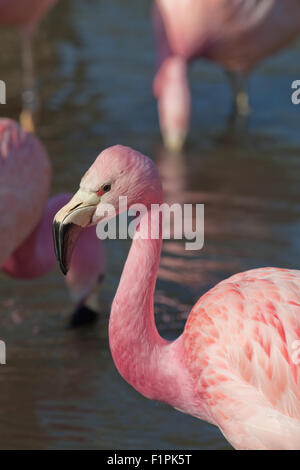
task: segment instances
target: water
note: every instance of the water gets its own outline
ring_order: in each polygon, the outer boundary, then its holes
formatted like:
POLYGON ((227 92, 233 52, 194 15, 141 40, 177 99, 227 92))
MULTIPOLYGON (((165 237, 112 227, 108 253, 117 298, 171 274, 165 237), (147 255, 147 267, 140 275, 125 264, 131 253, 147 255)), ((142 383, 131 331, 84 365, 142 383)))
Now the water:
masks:
MULTIPOLYGON (((299 128, 300 108, 291 104, 291 82, 300 77, 299 44, 261 65, 250 80, 252 112, 247 135, 234 138, 229 130, 230 90, 222 71, 206 62, 195 64, 190 72, 194 101, 194 111, 191 135, 185 153, 176 157, 167 154, 161 147, 155 105, 151 92, 154 58, 149 17, 150 1, 65 0, 61 2, 44 23, 38 39, 38 56, 43 109, 39 134, 47 147, 54 167, 53 192, 75 191, 81 176, 102 149, 114 143, 129 145, 153 157, 162 175, 168 201, 205 203, 205 245, 202 251, 187 253, 180 242, 167 242, 164 247, 156 293, 157 322, 162 335, 170 338, 179 335, 189 310, 202 293, 219 281, 237 272, 256 267, 271 266, 298 268, 300 256, 298 237, 300 214, 300 139, 299 128)), ((109 310, 129 248, 129 242, 111 241, 106 244, 110 269, 99 295, 101 317, 97 326, 70 332, 63 327, 72 308, 59 269, 40 280, 28 283, 12 281, 1 275, 0 296, 1 338, 7 342, 7 366, 1 366, 0 423, 0 449, 78 449, 231 449, 216 428, 180 413, 165 405, 149 401, 134 391, 116 372, 108 349, 107 329, 109 310)), ((1 113, 17 119, 19 108, 20 67, 18 38, 15 32, 1 29, 2 52, 0 59, 1 78, 8 84, 8 105, 1 108, 1 113)))

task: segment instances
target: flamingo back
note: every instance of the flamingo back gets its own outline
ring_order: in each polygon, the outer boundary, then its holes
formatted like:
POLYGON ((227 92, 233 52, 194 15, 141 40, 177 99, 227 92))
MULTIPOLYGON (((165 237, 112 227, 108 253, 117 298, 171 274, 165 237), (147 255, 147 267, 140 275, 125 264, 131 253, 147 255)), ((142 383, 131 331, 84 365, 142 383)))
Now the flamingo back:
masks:
POLYGON ((25 133, 18 124, 8 119, 0 119, 0 245, 0 267, 34 229, 38 223, 42 215, 50 189, 51 171, 50 163, 45 150, 43 146, 34 135, 25 133))
POLYGON ((300 4, 298 0, 237 0, 156 0, 156 5, 158 12, 154 17, 156 24, 163 22, 170 49, 173 54, 179 55, 189 60, 198 56, 203 56, 219 62, 226 68, 246 73, 259 61, 288 44, 292 40, 300 33, 300 4))

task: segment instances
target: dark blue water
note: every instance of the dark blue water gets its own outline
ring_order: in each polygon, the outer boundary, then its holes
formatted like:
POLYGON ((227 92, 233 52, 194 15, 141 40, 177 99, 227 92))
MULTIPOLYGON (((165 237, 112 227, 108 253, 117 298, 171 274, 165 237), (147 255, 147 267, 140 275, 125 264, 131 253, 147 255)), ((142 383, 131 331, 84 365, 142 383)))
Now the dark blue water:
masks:
MULTIPOLYGON (((181 332, 187 314, 200 295, 217 282, 239 271, 268 265, 295 268, 300 266, 299 222, 300 218, 300 107, 291 104, 291 82, 300 78, 299 45, 294 46, 261 65, 250 79, 252 112, 247 135, 233 136, 228 122, 231 98, 230 88, 222 71, 208 62, 200 62, 191 67, 190 74, 194 103, 191 134, 185 152, 175 157, 162 150, 151 85, 154 69, 154 56, 149 15, 151 2, 144 0, 110 0, 62 0, 42 26, 37 43, 41 95, 43 106, 39 135, 46 145, 54 167, 53 192, 75 191, 82 175, 103 148, 118 143, 129 145, 149 155, 156 161, 162 176, 168 201, 205 203, 205 246, 200 252, 186 252, 180 242, 167 242, 164 247, 156 294, 157 321, 161 334, 173 338, 181 332)), ((7 365, 0 368, 0 448, 71 449, 227 449, 231 448, 216 428, 180 413, 165 405, 149 401, 134 391, 116 372, 108 347, 107 329, 109 310, 129 248, 129 241, 109 241, 106 245, 109 260, 107 277, 98 296, 100 320, 96 327, 68 332, 64 327, 72 308, 59 269, 34 283, 14 282, 1 275, 0 295, 1 338, 7 342, 7 365)), ((19 41, 15 31, 1 29, 0 78, 8 84, 8 104, 0 109, 2 115, 17 118, 20 106, 20 84, 19 41)))

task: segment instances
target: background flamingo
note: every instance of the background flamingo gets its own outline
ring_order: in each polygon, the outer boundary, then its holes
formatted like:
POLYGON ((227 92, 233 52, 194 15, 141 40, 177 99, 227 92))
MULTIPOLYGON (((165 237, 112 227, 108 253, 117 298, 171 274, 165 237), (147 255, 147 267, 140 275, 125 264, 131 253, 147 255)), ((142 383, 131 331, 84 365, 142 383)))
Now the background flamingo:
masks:
POLYGON ((286 45, 300 33, 300 6, 298 0, 264 0, 258 1, 243 0, 154 0, 153 22, 157 49, 158 69, 154 83, 154 93, 158 101, 160 127, 166 146, 176 151, 182 147, 189 128, 191 100, 188 83, 187 70, 188 63, 201 57, 215 61, 227 71, 233 85, 235 113, 241 116, 247 115, 249 111, 248 97, 245 82, 249 73, 258 62, 286 45))
POLYGON ((22 112, 20 118, 22 126, 28 131, 34 131, 34 119, 38 111, 39 105, 39 100, 36 85, 33 48, 33 42, 34 34, 39 23, 49 10, 58 0, 0 0, 0 24, 10 26, 15 26, 20 29, 22 53, 23 75, 23 79, 24 87, 22 101, 22 112))
MULTIPOLYGON (((52 197, 47 201, 51 179, 51 169, 45 149, 36 137, 23 131, 16 123, 7 119, 0 119, 0 217, 1 227, 0 242, 1 246, 0 257, 0 269, 13 278, 24 279, 32 279, 48 273, 55 266, 55 256, 52 240, 52 223, 55 213, 65 204, 69 201, 71 195, 63 194, 52 197)), ((71 266, 70 272, 66 280, 72 299, 77 307, 72 320, 73 325, 89 321, 95 317, 94 313, 84 306, 85 301, 97 283, 103 277, 105 270, 105 258, 102 244, 97 238, 94 230, 89 230, 81 239, 71 266)))
POLYGON ((236 449, 300 449, 300 370, 293 356, 295 341, 300 339, 300 271, 271 268, 258 269, 238 274, 220 283, 200 298, 190 313, 183 334, 173 342, 166 341, 158 334, 154 319, 153 299, 161 249, 161 240, 150 239, 150 205, 162 203, 162 190, 159 177, 151 160, 130 148, 115 146, 103 151, 82 179, 79 190, 74 197, 55 217, 54 228, 56 249, 63 272, 67 272, 72 251, 80 230, 103 219, 103 204, 113 204, 118 211, 118 197, 127 195, 129 206, 135 203, 144 203, 149 210, 141 218, 138 229, 139 236, 135 235, 112 307, 109 327, 110 345, 114 361, 120 373, 131 385, 148 398, 163 401, 184 412, 217 425, 236 449))

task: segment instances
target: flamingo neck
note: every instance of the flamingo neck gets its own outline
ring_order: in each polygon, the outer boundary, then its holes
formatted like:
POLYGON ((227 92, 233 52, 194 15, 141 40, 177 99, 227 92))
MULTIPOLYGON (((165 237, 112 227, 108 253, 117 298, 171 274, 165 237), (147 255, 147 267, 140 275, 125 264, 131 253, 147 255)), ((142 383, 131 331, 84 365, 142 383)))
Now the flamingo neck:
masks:
MULTIPOLYGON (((185 362, 184 334, 172 342, 167 341, 160 336, 155 325, 154 314, 154 293, 158 270, 162 243, 161 236, 157 239, 142 239, 138 237, 136 232, 122 275, 118 289, 112 305, 109 326, 109 334, 110 346, 114 362, 119 372, 127 382, 146 397, 167 403, 184 412, 211 421, 198 396, 195 392, 194 380, 187 369, 185 362)), ((150 214, 149 212, 141 219, 138 233, 143 234, 148 233, 147 228, 150 224, 150 214)))
POLYGON ((116 367, 125 380, 146 397, 165 402, 184 411, 186 403, 191 403, 192 399, 191 382, 184 365, 183 350, 183 337, 181 336, 174 342, 167 341, 160 336, 155 325, 154 314, 154 293, 157 276, 161 250, 161 229, 159 239, 140 239, 137 234, 148 234, 148 228, 150 224, 150 213, 148 212, 142 218, 134 238, 122 275, 120 283, 112 306, 109 327, 110 348, 116 367))
POLYGON ((154 303, 153 299, 162 245, 161 236, 157 239, 139 239, 137 233, 146 234, 150 215, 148 211, 142 218, 135 234, 116 295, 113 302, 110 319, 109 328, 110 345, 114 361, 121 375, 135 388, 145 395, 153 397, 154 389, 154 383, 157 377, 160 351, 169 343, 161 337, 156 329, 154 317, 154 303))

